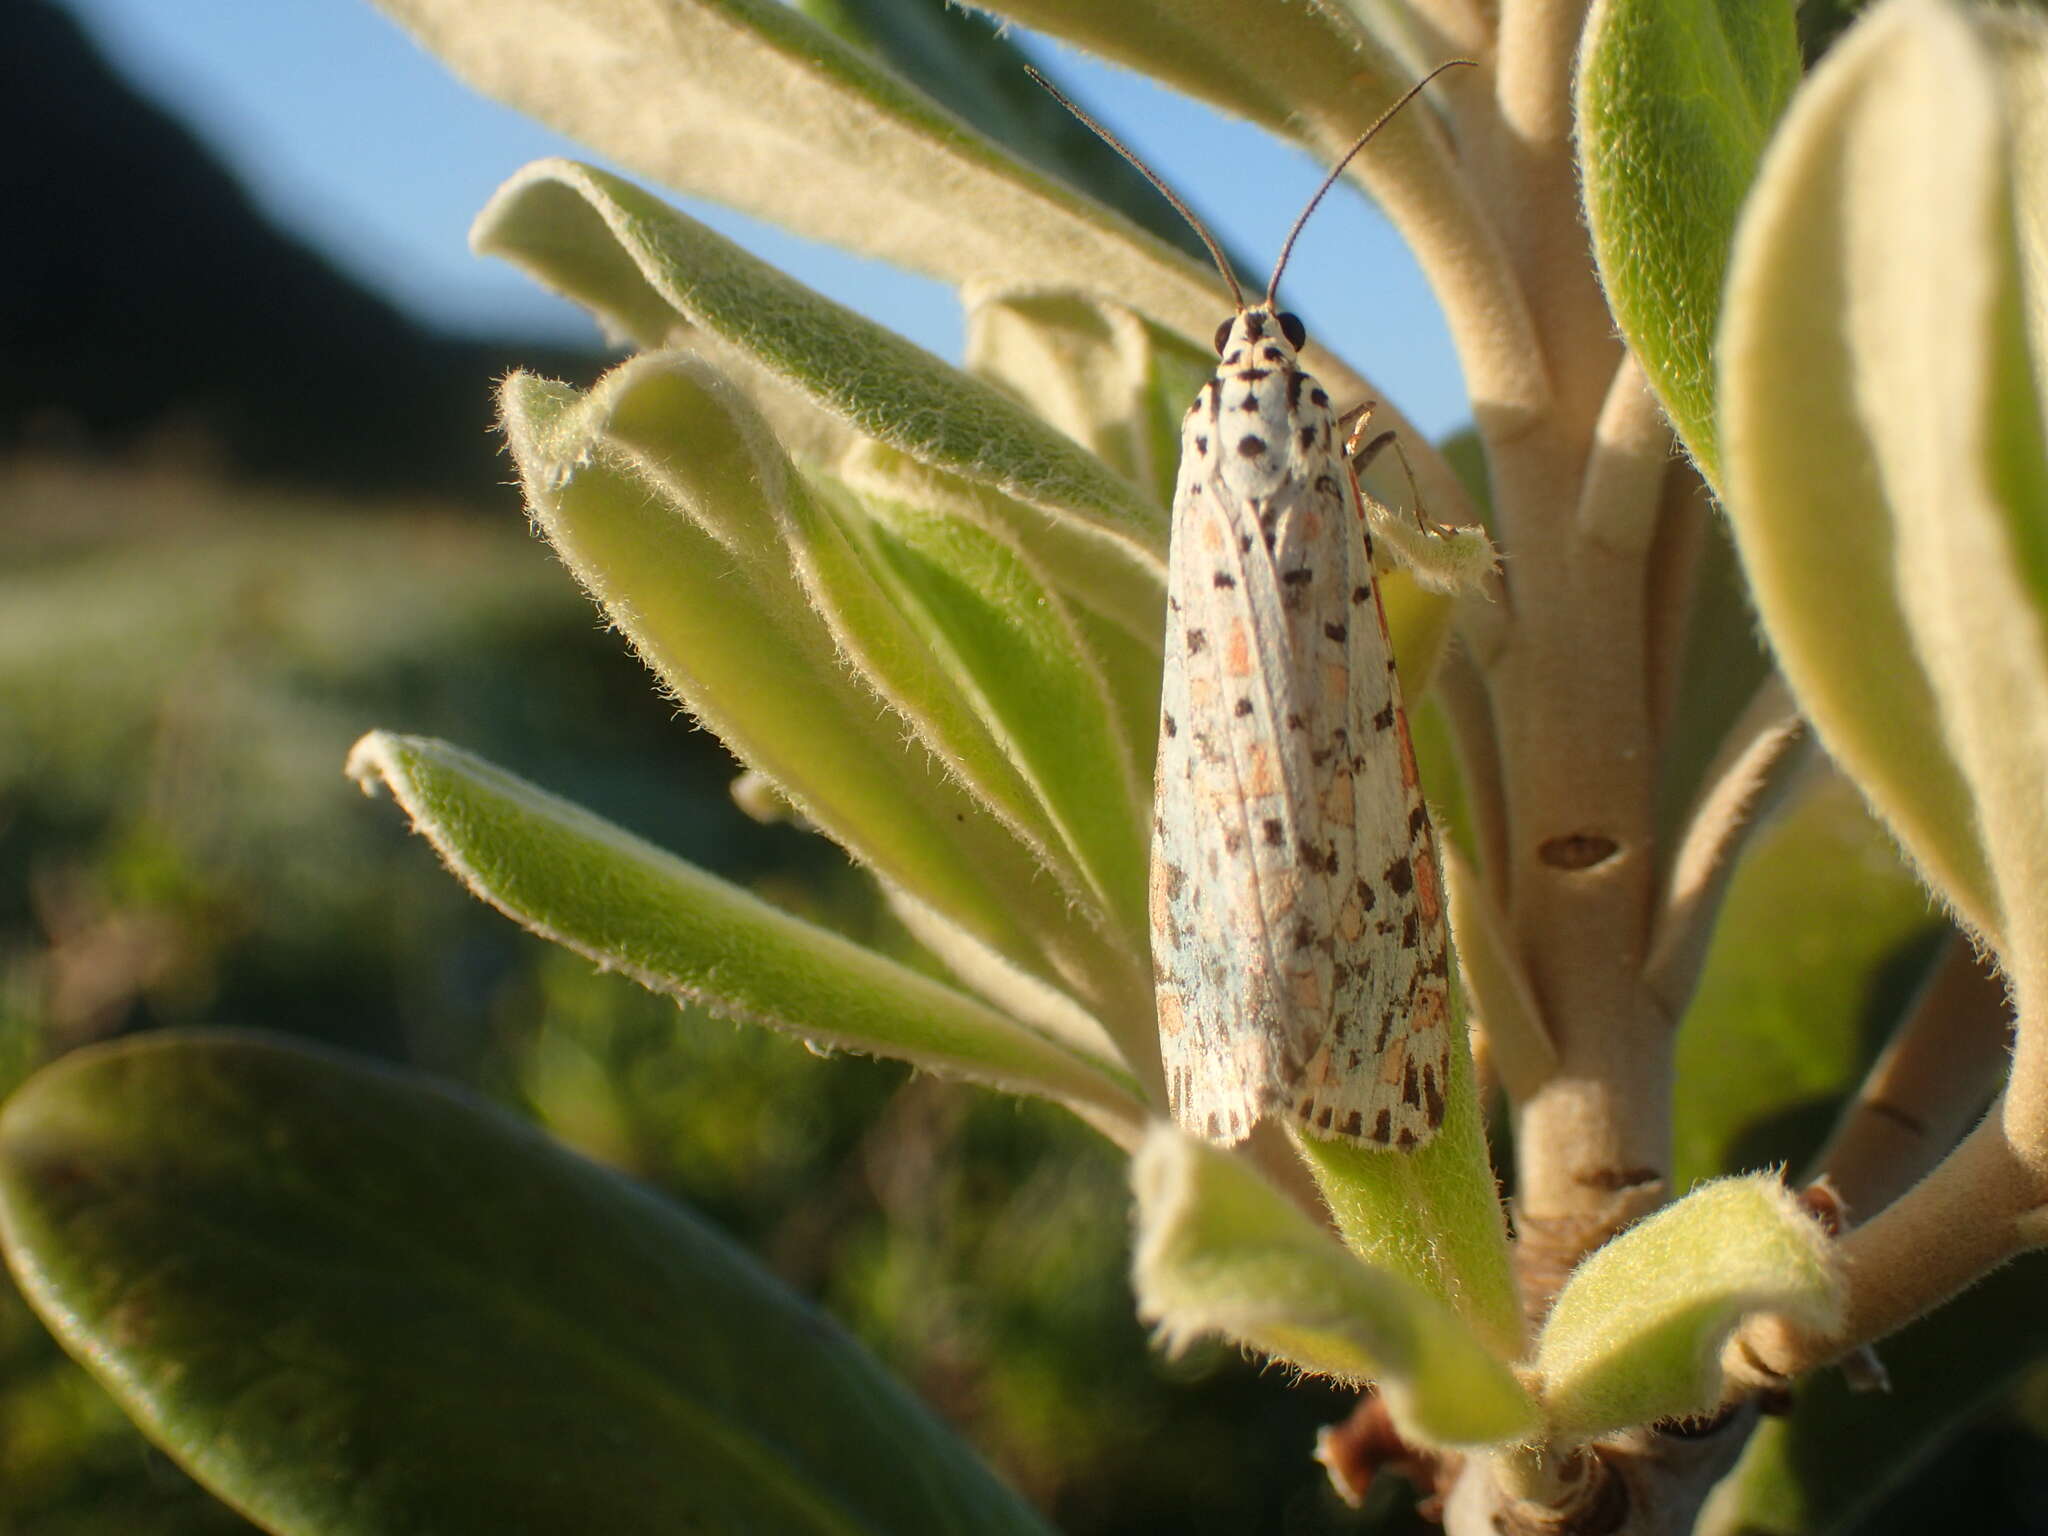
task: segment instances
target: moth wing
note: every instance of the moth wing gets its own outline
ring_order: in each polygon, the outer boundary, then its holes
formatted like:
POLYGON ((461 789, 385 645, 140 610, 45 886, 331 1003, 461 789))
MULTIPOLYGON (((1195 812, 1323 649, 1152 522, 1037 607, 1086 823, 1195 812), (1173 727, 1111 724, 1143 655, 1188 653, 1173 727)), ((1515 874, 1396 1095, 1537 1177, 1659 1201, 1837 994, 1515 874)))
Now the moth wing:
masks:
POLYGON ((1248 500, 1196 472, 1183 482, 1167 576, 1169 658, 1163 700, 1153 855, 1153 943, 1167 1093, 1177 1121, 1213 1141, 1238 1142, 1257 1119, 1285 1103, 1328 1023, 1331 992, 1326 881, 1302 862, 1311 847, 1311 778, 1300 655, 1294 653, 1288 608, 1265 537, 1268 521, 1284 526, 1294 488, 1282 476, 1272 500, 1248 500))
POLYGON ((1235 774, 1228 743, 1214 715, 1222 690, 1220 632, 1210 619, 1216 604, 1213 551, 1231 541, 1224 505, 1191 442, 1186 442, 1169 559, 1169 603, 1156 777, 1150 903, 1161 1048, 1171 1110, 1177 1123, 1193 1133, 1226 1145, 1243 1139, 1260 1116, 1265 1078, 1263 1037, 1240 1013, 1233 958, 1243 914, 1235 908, 1241 884, 1231 876, 1230 816, 1216 804, 1235 774))
POLYGON ((1448 944, 1439 869, 1364 524, 1347 497, 1344 546, 1349 614, 1344 641, 1350 685, 1346 721, 1351 822, 1349 875, 1335 905, 1335 1021, 1309 1065, 1297 1112, 1311 1130, 1405 1150, 1430 1140, 1442 1123, 1449 1077, 1448 944))

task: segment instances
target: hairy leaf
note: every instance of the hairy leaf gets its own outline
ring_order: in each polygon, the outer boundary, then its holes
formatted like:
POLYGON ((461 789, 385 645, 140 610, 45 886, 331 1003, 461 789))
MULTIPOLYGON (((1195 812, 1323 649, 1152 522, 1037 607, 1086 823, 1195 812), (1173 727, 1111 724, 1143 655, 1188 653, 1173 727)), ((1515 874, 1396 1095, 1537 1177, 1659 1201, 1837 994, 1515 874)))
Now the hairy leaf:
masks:
POLYGON ((1350 1382, 1375 1381, 1406 1436, 1425 1445, 1480 1445, 1515 1439, 1535 1426, 1535 1408, 1507 1366, 1458 1314, 1406 1278, 1358 1260, 1242 1162, 1163 1125, 1153 1127, 1132 1170, 1139 1204, 1134 1280, 1142 1313, 1157 1322, 1169 1347, 1203 1334, 1222 1334, 1305 1370, 1350 1382))
POLYGON ((158 1442, 232 1505, 285 1536, 387 1536, 393 1532, 770 1530, 827 1533, 1042 1531, 1036 1519, 833 1324, 676 1206, 555 1146, 497 1111, 415 1076, 253 1036, 157 1034, 76 1053, 39 1073, 0 1114, 0 1232, 17 1277, 46 1322, 158 1442))
MULTIPOLYGON (((987 714, 940 665, 821 504, 831 488, 806 486, 742 396, 698 364, 650 356, 625 365, 588 396, 517 375, 504 388, 504 418, 534 514, 572 568, 680 699, 805 814, 889 882, 948 914, 1000 954, 1116 1017, 1140 1005, 1133 939, 1109 930, 1107 911, 1077 915, 1073 905, 1134 857, 1135 829, 1081 849, 1080 868, 1032 785, 1019 752, 990 735, 987 714)), ((1041 743, 1074 726, 1064 718, 1031 722, 1041 743)), ((1105 773, 1129 778, 1124 751, 1111 750, 1105 773)))
POLYGON ((1128 1121, 1138 1112, 1118 1068, 1087 1054, 1088 1040, 1055 1041, 966 996, 836 935, 797 919, 490 765, 442 743, 379 733, 364 738, 351 756, 350 771, 366 788, 385 787, 466 887, 529 928, 655 989, 831 1047, 889 1056, 1012 1091, 1040 1093, 1128 1121))
POLYGON ((1793 109, 1759 179, 1731 266, 1722 376, 1730 512, 1753 591, 1785 673, 1833 756, 1855 777, 1938 893, 1972 929, 2040 975, 2048 872, 2048 806, 2039 794, 2040 765, 2048 759, 2048 650, 2042 635, 2043 551, 2048 549, 2048 460, 2026 343, 2000 82, 1988 51, 1964 14, 1936 0, 1898 0, 1873 12, 1834 47, 1793 109))
POLYGON ((1599 0, 1591 9, 1579 58, 1576 111, 1579 161, 1589 228, 1609 302, 1631 349, 1710 484, 1720 482, 1713 349, 1725 273, 1736 217, 1767 139, 1800 78, 1801 62, 1791 0, 1599 0))
POLYGON ((1837 1325, 1842 1289, 1828 1238, 1773 1175, 1710 1182, 1633 1227, 1588 1256, 1565 1284, 1537 1342, 1536 1358, 1550 1437, 1563 1444, 1667 1418, 1704 1415, 1717 1407, 1722 1393, 1719 1348, 1744 1315, 1763 1310, 1782 1313, 1820 1332, 1837 1325))

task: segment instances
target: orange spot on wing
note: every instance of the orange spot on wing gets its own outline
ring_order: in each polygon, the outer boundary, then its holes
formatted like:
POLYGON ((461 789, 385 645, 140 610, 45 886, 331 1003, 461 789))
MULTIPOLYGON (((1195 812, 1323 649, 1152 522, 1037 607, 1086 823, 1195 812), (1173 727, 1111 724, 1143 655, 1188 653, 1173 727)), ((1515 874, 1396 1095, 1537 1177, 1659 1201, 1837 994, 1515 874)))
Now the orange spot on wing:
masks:
POLYGON ((1278 793, 1279 785, 1271 751, 1264 742, 1255 742, 1250 745, 1246 753, 1245 766, 1241 789, 1247 797, 1268 797, 1278 793))
POLYGON ((1405 788, 1414 789, 1419 785, 1419 772, 1413 750, 1410 734, 1404 716, 1398 720, 1398 734, 1400 747, 1402 784, 1405 788))
POLYGON ((1179 1035, 1186 1025, 1181 1000, 1177 993, 1162 989, 1157 996, 1158 1026, 1162 1036, 1170 1037, 1179 1035))
POLYGON ((1248 623, 1240 618, 1232 622, 1226 637, 1224 655, 1224 669, 1227 675, 1235 677, 1251 676, 1255 668, 1255 652, 1248 623))
POLYGON ((1413 863, 1415 886, 1415 904, 1421 919, 1426 924, 1435 924, 1441 920, 1442 906, 1437 866, 1433 851, 1425 846, 1413 863))

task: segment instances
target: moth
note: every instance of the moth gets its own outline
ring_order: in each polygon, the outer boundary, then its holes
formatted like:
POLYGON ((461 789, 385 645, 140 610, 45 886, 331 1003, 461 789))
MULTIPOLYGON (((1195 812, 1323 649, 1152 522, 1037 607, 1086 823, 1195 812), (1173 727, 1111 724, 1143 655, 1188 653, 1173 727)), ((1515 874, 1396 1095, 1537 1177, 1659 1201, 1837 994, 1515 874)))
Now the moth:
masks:
POLYGON ((1102 127, 1066 103, 1173 201, 1207 246, 1236 304, 1215 335, 1219 365, 1186 413, 1171 527, 1164 664, 1150 874, 1150 914, 1160 1035, 1171 1110, 1182 1128, 1225 1146, 1242 1140, 1262 1118, 1284 1115, 1317 1136, 1407 1151, 1427 1143, 1443 1124, 1449 1081, 1448 943, 1439 869, 1378 588, 1371 532, 1356 475, 1394 436, 1347 442, 1328 394, 1300 364, 1305 327, 1276 304, 1277 286, 1300 228, 1354 154, 1447 63, 1403 95, 1342 157, 1290 231, 1261 302, 1249 304, 1217 242, 1177 197, 1102 127))

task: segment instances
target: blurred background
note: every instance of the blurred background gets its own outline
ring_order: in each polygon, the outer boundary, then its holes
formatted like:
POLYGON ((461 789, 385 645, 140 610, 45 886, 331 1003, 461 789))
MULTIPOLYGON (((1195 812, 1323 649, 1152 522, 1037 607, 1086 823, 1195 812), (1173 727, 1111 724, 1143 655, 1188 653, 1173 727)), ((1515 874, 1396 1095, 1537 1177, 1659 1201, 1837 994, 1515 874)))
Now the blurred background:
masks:
MULTIPOLYGON (((387 806, 366 803, 340 774, 348 744, 372 726, 447 737, 781 903, 882 946, 908 946, 828 844, 741 817, 727 791, 737 765, 673 711, 528 529, 490 426, 491 380, 514 365, 588 384, 610 359, 582 314, 466 253, 469 217, 526 160, 577 148, 464 89, 363 0, 8 0, 0 6, 0 181, 10 232, 0 244, 0 1092, 60 1051, 127 1032, 194 1023, 288 1031, 450 1075, 709 1214, 793 1285, 823 1302, 1073 1536, 1158 1530, 1296 1533, 1422 1529, 1397 1478, 1347 1512, 1307 1456, 1316 1427, 1349 1411, 1347 1397, 1263 1374, 1220 1348, 1163 1361, 1131 1316, 1123 1161, 1066 1116, 689 1014, 524 933, 466 897, 387 806)), ((149 1448, 0 1281, 0 1536, 247 1531, 149 1448)), ((1348 354, 1437 437, 1461 427, 1465 406, 1441 320, 1398 240, 1359 198, 1340 192, 1301 246, 1287 294, 1314 330, 1366 340, 1348 354)), ((1299 155, 1149 85, 1023 37, 1024 48, 1188 194, 1229 246, 1260 271, 1321 173, 1299 155)), ((948 289, 693 203, 691 211, 800 278, 957 361, 962 321, 948 289)), ((1963 1488, 2002 1512, 1970 1529, 2023 1528, 2047 1389, 1948 1449, 1915 1507, 1953 1511, 1963 1488)), ((1926 913, 1909 899, 1898 922, 1899 961, 1877 1023, 1930 953, 1926 913)), ((1747 1148, 1755 1162, 1793 1154, 1827 1123, 1823 1096, 1792 1137, 1747 1148)))

